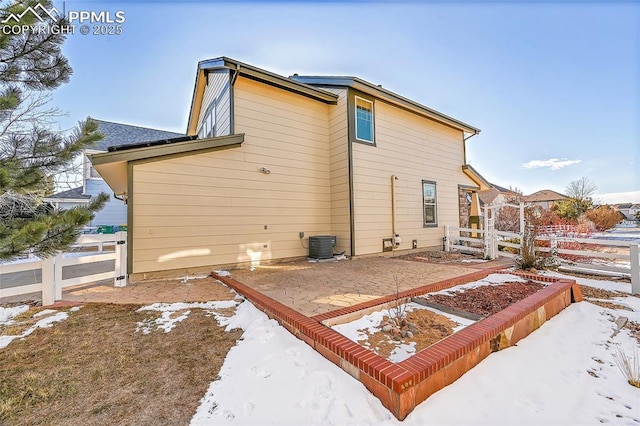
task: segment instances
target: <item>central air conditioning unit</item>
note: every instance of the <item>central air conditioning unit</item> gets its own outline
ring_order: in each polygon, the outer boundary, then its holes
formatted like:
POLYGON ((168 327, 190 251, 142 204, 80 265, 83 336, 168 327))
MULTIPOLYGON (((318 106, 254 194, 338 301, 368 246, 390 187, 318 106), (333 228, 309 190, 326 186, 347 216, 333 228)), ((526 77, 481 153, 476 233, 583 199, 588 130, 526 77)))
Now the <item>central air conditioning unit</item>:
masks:
POLYGON ((336 243, 336 236, 322 235, 320 236, 309 236, 309 257, 315 259, 329 259, 333 257, 333 249, 336 243))

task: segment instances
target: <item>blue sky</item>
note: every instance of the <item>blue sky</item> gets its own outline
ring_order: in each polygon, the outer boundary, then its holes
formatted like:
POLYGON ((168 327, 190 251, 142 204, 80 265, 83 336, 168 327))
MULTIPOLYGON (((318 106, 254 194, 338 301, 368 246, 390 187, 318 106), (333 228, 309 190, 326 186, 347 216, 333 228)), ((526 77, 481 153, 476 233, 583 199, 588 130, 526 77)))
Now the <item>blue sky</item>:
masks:
POLYGON ((63 49, 75 70, 71 81, 54 92, 54 104, 69 113, 60 126, 67 127, 87 116, 184 133, 192 95, 197 61, 224 55, 282 74, 356 75, 482 129, 482 133, 468 141, 467 161, 493 183, 520 188, 525 194, 547 188, 562 192, 569 182, 587 176, 598 186, 598 197, 605 202, 640 201, 640 3, 634 2, 378 2, 279 2, 126 2, 66 1, 66 10, 124 11, 123 35, 70 35, 63 49))

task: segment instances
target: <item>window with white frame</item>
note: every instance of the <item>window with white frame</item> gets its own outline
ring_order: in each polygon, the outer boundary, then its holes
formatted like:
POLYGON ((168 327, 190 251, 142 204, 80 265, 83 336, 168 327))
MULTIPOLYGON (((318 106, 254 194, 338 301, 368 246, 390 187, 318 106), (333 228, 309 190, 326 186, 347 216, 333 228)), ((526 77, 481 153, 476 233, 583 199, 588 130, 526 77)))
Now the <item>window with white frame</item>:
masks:
POLYGON ((216 136, 216 111, 215 104, 212 104, 206 114, 202 122, 198 135, 201 138, 207 138, 216 136))
POLYGON ((357 140, 370 143, 374 143, 374 133, 373 110, 373 102, 359 97, 355 95, 355 131, 357 140))
POLYGON ((437 204, 436 187, 436 183, 431 181, 422 181, 423 192, 423 196, 424 226, 437 226, 437 204))

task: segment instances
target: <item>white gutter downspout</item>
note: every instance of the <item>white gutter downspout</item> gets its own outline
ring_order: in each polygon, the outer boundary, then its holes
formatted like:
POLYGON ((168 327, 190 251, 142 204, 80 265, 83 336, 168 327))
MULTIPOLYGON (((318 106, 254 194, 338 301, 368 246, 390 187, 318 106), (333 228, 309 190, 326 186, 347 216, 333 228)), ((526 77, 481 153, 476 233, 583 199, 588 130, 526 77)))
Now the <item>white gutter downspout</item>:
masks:
POLYGON ((393 243, 394 241, 393 247, 394 249, 400 246, 401 241, 400 236, 397 231, 396 218, 396 182, 398 179, 397 175, 391 175, 391 191, 392 213, 392 223, 393 243))

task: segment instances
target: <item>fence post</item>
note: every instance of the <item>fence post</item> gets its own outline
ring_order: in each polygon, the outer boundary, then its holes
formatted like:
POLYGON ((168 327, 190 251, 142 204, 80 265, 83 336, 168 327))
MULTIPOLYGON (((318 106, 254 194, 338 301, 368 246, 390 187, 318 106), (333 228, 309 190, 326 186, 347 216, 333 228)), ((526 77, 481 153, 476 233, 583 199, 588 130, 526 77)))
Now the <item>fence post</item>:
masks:
POLYGON ((549 235, 550 241, 550 254, 552 258, 552 261, 554 265, 559 265, 560 263, 558 257, 558 243, 556 234, 551 234, 549 235))
POLYGON ((62 261, 63 256, 62 253, 58 253, 54 258, 54 276, 55 296, 55 300, 62 300, 62 290, 63 286, 62 285, 63 281, 62 270, 63 266, 62 261))
POLYGON ((638 244, 630 244, 630 252, 631 274, 631 294, 640 294, 640 252, 638 244))
POLYGON ((42 305, 44 306, 51 305, 55 303, 55 295, 56 291, 55 286, 55 256, 53 256, 42 260, 42 305))
POLYGON ((444 247, 446 253, 450 251, 450 240, 449 225, 445 225, 444 247))
POLYGON ((116 232, 115 259, 115 268, 114 287, 126 287, 128 282, 127 271, 127 233, 123 231, 116 232))

